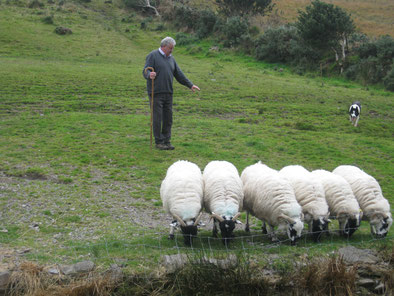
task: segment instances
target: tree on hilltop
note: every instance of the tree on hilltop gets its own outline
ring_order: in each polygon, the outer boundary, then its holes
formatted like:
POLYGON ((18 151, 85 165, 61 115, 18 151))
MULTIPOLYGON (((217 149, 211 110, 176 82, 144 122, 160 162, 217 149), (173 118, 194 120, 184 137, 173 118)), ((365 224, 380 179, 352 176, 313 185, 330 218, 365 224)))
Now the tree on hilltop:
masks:
POLYGON ((218 7, 219 12, 223 14, 228 17, 239 16, 243 17, 250 16, 259 15, 257 14, 263 15, 271 11, 273 7, 272 0, 215 0, 218 7))
POLYGON ((341 74, 343 71, 343 64, 346 58, 347 41, 350 34, 354 33, 355 26, 353 21, 348 13, 339 7, 318 0, 314 0, 310 5, 306 7, 306 11, 300 11, 296 25, 303 40, 316 49, 324 51, 329 49, 334 51, 336 60, 339 64, 341 69, 341 74))

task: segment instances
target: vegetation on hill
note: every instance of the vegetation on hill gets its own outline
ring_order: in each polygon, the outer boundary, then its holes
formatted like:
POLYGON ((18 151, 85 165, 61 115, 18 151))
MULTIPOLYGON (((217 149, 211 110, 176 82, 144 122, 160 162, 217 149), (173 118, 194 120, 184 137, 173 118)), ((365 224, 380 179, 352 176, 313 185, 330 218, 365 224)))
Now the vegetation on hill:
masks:
MULTIPOLYGON (((226 3, 226 1, 217 0, 215 5, 199 7, 188 1, 168 1, 158 6, 164 19, 178 29, 183 28, 192 34, 191 40, 200 39, 210 39, 228 48, 234 48, 263 61, 286 63, 297 73, 302 74, 308 71, 314 71, 327 76, 341 76, 363 83, 364 85, 377 84, 383 85, 388 90, 394 90, 393 77, 394 39, 388 35, 382 36, 377 39, 370 39, 365 34, 358 32, 351 15, 345 10, 338 6, 318 0, 312 1, 310 5, 306 6, 305 11, 299 10, 296 22, 283 25, 276 24, 269 26, 261 34, 257 27, 253 25, 253 15, 259 13, 262 17, 268 15, 274 5, 269 1, 257 1, 245 0, 226 3), (248 5, 261 9, 256 11, 249 9, 250 13, 246 13, 248 5), (365 48, 375 48, 366 52, 365 48)), ((126 3, 138 0, 125 0, 126 3)))

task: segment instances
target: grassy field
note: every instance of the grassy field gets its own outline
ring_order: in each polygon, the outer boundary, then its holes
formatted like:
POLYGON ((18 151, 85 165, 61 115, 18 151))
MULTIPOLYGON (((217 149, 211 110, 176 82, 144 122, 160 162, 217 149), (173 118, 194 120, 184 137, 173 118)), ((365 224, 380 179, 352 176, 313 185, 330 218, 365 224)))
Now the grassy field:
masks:
MULTIPOLYGON (((151 269, 162 254, 187 251, 179 241, 168 241, 166 237, 170 218, 162 211, 159 189, 168 167, 179 159, 191 160, 203 169, 209 161, 218 159, 232 162, 240 172, 247 166, 260 160, 276 170, 291 164, 300 164, 310 170, 321 169, 331 170, 342 164, 357 165, 378 180, 387 199, 394 205, 393 159, 394 149, 393 102, 394 95, 379 88, 369 88, 339 79, 325 79, 311 74, 304 76, 295 75, 283 66, 259 63, 248 57, 238 56, 229 51, 212 52, 205 43, 175 49, 174 55, 187 76, 202 90, 196 94, 175 83, 173 142, 175 151, 151 150, 149 142, 149 110, 142 71, 147 53, 158 47, 161 39, 174 32, 156 31, 157 23, 149 23, 147 30, 140 30, 141 18, 134 13, 117 9, 115 5, 94 1, 86 6, 69 1, 63 5, 47 4, 42 8, 27 8, 21 1, 19 7, 0 1, 0 240, 3 250, 46 264, 91 259, 104 266, 118 260, 125 261, 131 269, 151 269), (364 106, 358 128, 352 127, 347 118, 348 105, 355 100, 360 100, 364 106), (57 25, 72 28, 73 35, 61 36, 53 33, 57 25), (53 19, 53 25, 42 20, 49 16, 53 19)), ((209 229, 204 229, 194 248, 234 252, 245 250, 258 257, 261 252, 326 254, 349 243, 364 247, 392 245, 393 228, 385 241, 371 240, 368 222, 364 222, 349 242, 333 235, 326 239, 327 244, 316 245, 305 237, 295 249, 285 244, 269 248, 262 248, 270 242, 260 235, 255 238, 246 235, 241 228, 236 232, 239 239, 226 250, 219 241, 209 239, 209 229)), ((254 232, 259 233, 259 223, 254 220, 254 232)))

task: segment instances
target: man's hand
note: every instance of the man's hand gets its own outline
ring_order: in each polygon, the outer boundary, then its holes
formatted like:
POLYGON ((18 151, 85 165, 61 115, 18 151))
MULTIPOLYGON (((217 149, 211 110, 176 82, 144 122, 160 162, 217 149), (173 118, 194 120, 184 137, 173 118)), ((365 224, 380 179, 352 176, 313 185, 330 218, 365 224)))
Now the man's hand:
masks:
POLYGON ((191 89, 194 93, 196 89, 197 90, 200 91, 200 88, 198 86, 194 85, 191 87, 191 89))
POLYGON ((156 76, 156 72, 150 72, 150 74, 149 78, 153 80, 154 80, 156 76))

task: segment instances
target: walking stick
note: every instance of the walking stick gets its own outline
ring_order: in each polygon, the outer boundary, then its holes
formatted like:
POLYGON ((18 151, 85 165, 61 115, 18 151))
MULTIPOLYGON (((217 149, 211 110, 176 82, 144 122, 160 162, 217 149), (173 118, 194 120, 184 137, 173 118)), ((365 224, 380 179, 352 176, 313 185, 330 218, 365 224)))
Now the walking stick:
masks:
MULTIPOLYGON (((152 139, 153 121, 153 109, 154 91, 154 79, 150 79, 152 80, 152 90, 150 106, 151 113, 150 120, 150 148, 152 151, 152 139)), ((145 76, 148 69, 153 72, 154 72, 154 68, 152 67, 149 67, 145 68, 145 76)))

